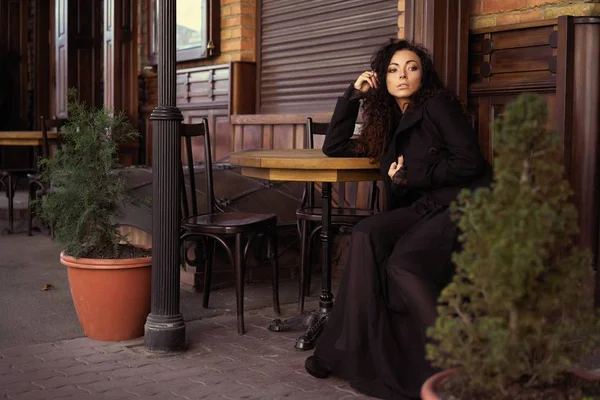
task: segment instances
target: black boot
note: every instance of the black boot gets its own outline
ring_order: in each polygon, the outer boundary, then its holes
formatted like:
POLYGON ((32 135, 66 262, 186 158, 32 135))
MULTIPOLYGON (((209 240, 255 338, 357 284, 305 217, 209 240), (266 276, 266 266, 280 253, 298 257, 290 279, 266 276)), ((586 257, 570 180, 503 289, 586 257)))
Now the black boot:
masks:
POLYGON ((316 378, 323 379, 327 379, 330 374, 330 372, 321 362, 315 355, 312 355, 307 358, 305 362, 305 368, 308 373, 312 376, 316 378))

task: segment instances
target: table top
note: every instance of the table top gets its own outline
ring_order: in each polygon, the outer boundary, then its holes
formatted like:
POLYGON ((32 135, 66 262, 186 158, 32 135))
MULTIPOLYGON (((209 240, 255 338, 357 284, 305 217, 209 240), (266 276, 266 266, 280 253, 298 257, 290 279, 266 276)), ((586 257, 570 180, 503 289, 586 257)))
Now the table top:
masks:
POLYGON ((323 154, 320 149, 286 149, 284 150, 256 150, 235 152, 230 155, 230 163, 242 167, 242 175, 261 179, 281 181, 324 182, 371 181, 381 179, 379 172, 379 162, 372 163, 370 159, 358 157, 347 158, 329 157, 323 154))
MULTIPOLYGON (((0 145, 11 146, 38 146, 42 145, 43 141, 42 131, 0 131, 0 145)), ((57 136, 56 132, 48 132, 48 139, 51 141, 57 140, 57 136)))

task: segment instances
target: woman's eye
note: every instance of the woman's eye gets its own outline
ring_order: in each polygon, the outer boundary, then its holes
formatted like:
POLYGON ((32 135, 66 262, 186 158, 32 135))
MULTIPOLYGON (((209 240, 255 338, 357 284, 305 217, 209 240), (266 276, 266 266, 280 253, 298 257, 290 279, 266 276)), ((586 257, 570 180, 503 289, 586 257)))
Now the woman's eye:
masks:
POLYGON ((409 71, 414 71, 418 70, 418 67, 414 66, 410 66, 412 67, 409 67, 409 71))
POLYGON ((389 68, 388 73, 394 73, 398 70, 394 68, 390 69, 389 68))

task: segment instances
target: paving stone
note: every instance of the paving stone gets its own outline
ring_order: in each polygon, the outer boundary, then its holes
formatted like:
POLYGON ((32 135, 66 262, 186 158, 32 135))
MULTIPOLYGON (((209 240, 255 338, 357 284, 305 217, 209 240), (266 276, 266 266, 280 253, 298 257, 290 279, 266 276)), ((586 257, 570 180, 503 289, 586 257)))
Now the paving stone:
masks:
POLYGON ((155 364, 156 363, 156 359, 155 359, 140 357, 136 355, 136 356, 129 359, 118 360, 117 362, 122 364, 128 367, 135 368, 142 367, 155 364))
POLYGON ((175 393, 178 395, 190 398, 201 399, 214 395, 221 395, 243 391, 247 391, 248 387, 229 380, 225 380, 217 384, 211 384, 196 386, 190 386, 176 391, 175 393))
POLYGON ((19 370, 12 367, 13 366, 7 363, 3 363, 0 359, 0 376, 10 374, 17 372, 22 372, 22 370, 19 370))
POLYGON ((76 376, 81 374, 90 373, 108 372, 117 370, 123 368, 130 368, 122 364, 120 364, 115 361, 87 364, 80 363, 80 364, 65 368, 56 368, 56 370, 69 376, 76 376))
POLYGON ((40 386, 36 385, 29 381, 22 381, 20 382, 12 383, 3 388, 0 389, 0 393, 13 394, 23 393, 29 391, 36 390, 40 390, 40 386))
POLYGON ((80 348, 71 350, 71 349, 66 350, 61 348, 56 348, 55 352, 49 352, 42 354, 36 355, 36 357, 46 362, 58 360, 68 358, 75 358, 88 356, 92 355, 99 354, 99 351, 95 349, 90 347, 91 348, 80 348))
POLYGON ((103 393, 108 391, 112 389, 120 389, 134 387, 142 384, 149 383, 153 382, 149 380, 140 376, 129 376, 129 377, 114 379, 109 379, 107 378, 104 380, 91 383, 78 385, 79 388, 90 391, 92 393, 103 393))
POLYGON ((171 370, 157 363, 146 365, 139 367, 122 368, 112 371, 104 372, 100 374, 111 379, 117 379, 132 376, 138 376, 151 375, 171 370))
POLYGON ((190 387, 202 387, 203 385, 191 381, 185 378, 171 380, 167 386, 164 382, 158 382, 146 383, 134 387, 126 388, 124 390, 138 395, 143 398, 150 395, 154 395, 159 393, 163 393, 166 391, 170 392, 175 393, 181 390, 186 390, 190 387))
POLYGON ((84 348, 104 347, 102 345, 108 345, 107 342, 97 341, 90 339, 86 337, 81 338, 72 339, 54 342, 56 346, 64 350, 74 350, 84 348))
POLYGON ((40 370, 29 373, 18 372, 16 373, 0 376, 0 387, 8 387, 13 384, 20 382, 29 382, 39 380, 44 380, 59 376, 63 376, 65 375, 52 369, 43 369, 45 370, 40 370))
POLYGON ((143 374, 144 377, 155 382, 168 382, 180 378, 191 378, 198 377, 201 379, 203 375, 207 375, 207 368, 204 366, 200 366, 181 370, 172 370, 164 371, 152 374, 143 374))
POLYGON ((254 387, 267 388, 277 383, 290 382, 294 382, 298 379, 298 375, 291 370, 287 370, 276 374, 269 374, 258 370, 248 369, 249 374, 245 376, 242 374, 236 374, 236 380, 243 383, 254 387))
POLYGON ((57 388, 33 391, 20 394, 11 395, 10 399, 19 400, 47 400, 51 399, 53 400, 62 397, 69 397, 75 399, 85 399, 89 393, 73 386, 67 386, 63 387, 57 388))
POLYGON ((81 398, 81 400, 119 400, 142 399, 138 395, 133 393, 127 392, 120 388, 111 389, 106 391, 102 393, 94 393, 88 394, 81 398))
POLYGON ((121 350, 120 352, 110 353, 101 353, 89 355, 87 356, 77 357, 76 360, 80 361, 86 364, 92 364, 116 361, 124 361, 131 360, 132 356, 131 354, 125 351, 121 350))
POLYGON ((24 346, 16 347, 0 350, 0 354, 4 357, 8 357, 30 355, 34 356, 57 351, 59 349, 52 343, 46 343, 42 344, 38 344, 29 346, 24 346))
POLYGON ((27 372, 33 372, 46 369, 53 369, 60 370, 68 368, 77 368, 82 367, 86 364, 73 358, 67 358, 63 359, 45 362, 38 359, 37 361, 32 363, 19 365, 18 368, 20 371, 27 372))
POLYGON ((64 386, 77 385, 86 384, 101 381, 107 379, 98 373, 90 372, 89 373, 85 373, 74 376, 64 376, 54 377, 46 380, 32 379, 32 382, 38 385, 47 390, 48 389, 60 388, 64 386))
POLYGON ((30 364, 39 363, 41 360, 33 355, 25 354, 21 356, 6 357, 0 358, 0 362, 10 365, 11 367, 19 369, 19 366, 25 364, 30 364))

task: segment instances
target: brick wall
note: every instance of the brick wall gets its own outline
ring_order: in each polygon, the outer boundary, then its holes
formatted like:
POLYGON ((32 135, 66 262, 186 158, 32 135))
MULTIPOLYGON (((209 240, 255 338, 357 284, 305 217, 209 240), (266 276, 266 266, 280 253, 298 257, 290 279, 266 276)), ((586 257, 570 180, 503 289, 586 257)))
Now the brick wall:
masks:
POLYGON ((256 41, 257 33, 256 29, 257 7, 256 0, 221 0, 221 54, 215 61, 216 64, 232 61, 241 61, 256 62, 256 41))
POLYGON ((404 32, 405 22, 405 0, 398 0, 398 9, 399 13, 398 18, 398 38, 404 38, 405 30, 404 32))
POLYGON ((553 19, 563 15, 582 16, 595 16, 600 15, 600 0, 471 0, 471 13, 470 26, 472 29, 493 26, 521 23, 546 19, 553 19))

